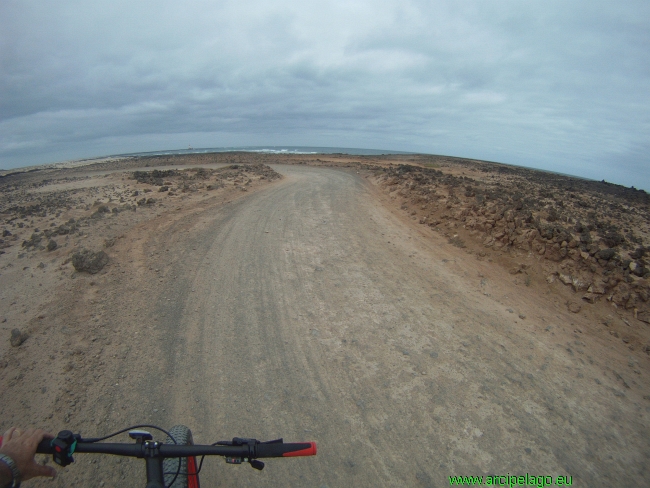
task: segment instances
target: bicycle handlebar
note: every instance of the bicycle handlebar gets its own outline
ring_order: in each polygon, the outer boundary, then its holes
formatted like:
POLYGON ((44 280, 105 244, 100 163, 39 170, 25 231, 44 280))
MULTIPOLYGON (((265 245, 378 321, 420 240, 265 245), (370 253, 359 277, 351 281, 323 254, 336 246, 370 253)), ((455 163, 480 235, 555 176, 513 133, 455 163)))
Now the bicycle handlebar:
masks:
MULTIPOLYGON (((238 439, 242 441, 251 441, 242 443, 242 445, 180 445, 156 443, 157 453, 153 457, 172 458, 208 455, 215 455, 228 457, 253 459, 279 457, 310 456, 317 454, 316 442, 290 443, 285 443, 281 440, 262 443, 253 439, 238 439)), ((80 439, 73 451, 77 453, 92 453, 109 454, 132 457, 152 457, 152 456, 145 443, 128 444, 124 443, 104 443, 84 442, 80 439)), ((55 450, 51 439, 44 439, 39 443, 36 453, 54 454, 55 450)), ((227 441, 231 444, 235 442, 236 437, 233 442, 227 441)))
MULTIPOLYGON (((155 440, 149 432, 142 430, 131 430, 128 434, 135 443, 107 443, 102 441, 128 430, 128 428, 105 437, 84 439, 79 435, 67 430, 62 431, 53 439, 44 439, 37 445, 36 453, 52 454, 54 462, 58 465, 64 467, 74 462, 73 453, 97 453, 140 458, 145 460, 147 473, 147 488, 157 488, 172 485, 179 475, 192 482, 189 486, 198 486, 198 474, 201 469, 203 458, 197 469, 196 456, 216 455, 225 457, 225 461, 230 464, 241 464, 246 461, 255 469, 260 470, 264 469, 264 463, 258 458, 269 458, 317 455, 316 442, 286 443, 281 439, 264 442, 250 438, 234 438, 230 441, 220 441, 211 445, 191 445, 191 433, 187 444, 169 444, 170 440, 176 442, 172 434, 155 426, 140 425, 129 428, 152 427, 167 434, 166 444, 155 440), (174 473, 165 472, 165 459, 185 458, 185 466, 182 459, 178 459, 178 467, 171 482, 165 477, 174 473)), ((188 441, 187 437, 178 440, 188 441)))

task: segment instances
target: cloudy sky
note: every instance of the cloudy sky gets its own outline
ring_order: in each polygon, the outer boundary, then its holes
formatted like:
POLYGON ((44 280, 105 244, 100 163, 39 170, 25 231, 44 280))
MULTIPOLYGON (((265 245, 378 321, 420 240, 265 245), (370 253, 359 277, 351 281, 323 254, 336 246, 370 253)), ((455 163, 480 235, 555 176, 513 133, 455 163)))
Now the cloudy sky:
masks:
POLYGON ((541 168, 650 189, 650 1, 571 1, 265 0, 208 1, 2 0, 0 4, 0 169, 110 154, 151 150, 250 145, 298 145, 369 148, 461 156, 541 168))

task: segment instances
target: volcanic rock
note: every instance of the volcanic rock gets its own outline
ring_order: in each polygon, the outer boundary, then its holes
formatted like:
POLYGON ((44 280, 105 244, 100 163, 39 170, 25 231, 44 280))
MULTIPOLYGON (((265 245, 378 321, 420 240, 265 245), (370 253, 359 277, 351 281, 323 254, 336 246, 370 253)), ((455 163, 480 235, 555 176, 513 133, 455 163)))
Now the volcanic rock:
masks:
POLYGON ((75 269, 79 272, 87 272, 91 274, 95 274, 102 270, 104 266, 108 263, 108 256, 104 251, 94 252, 87 250, 83 250, 72 255, 72 263, 75 269))
POLYGON ((29 337, 27 333, 22 332, 18 329, 17 328, 12 330, 11 334, 10 343, 12 347, 18 347, 26 341, 28 337, 29 337))

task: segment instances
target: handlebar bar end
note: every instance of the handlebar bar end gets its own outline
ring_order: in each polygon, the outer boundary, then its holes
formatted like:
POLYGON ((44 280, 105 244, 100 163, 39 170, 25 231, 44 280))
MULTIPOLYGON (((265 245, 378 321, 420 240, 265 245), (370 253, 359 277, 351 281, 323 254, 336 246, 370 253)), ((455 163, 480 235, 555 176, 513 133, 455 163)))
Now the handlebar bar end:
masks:
POLYGON ((309 444, 309 447, 304 449, 298 450, 296 451, 286 452, 281 455, 284 457, 307 456, 312 456, 317 454, 317 447, 316 442, 311 441, 303 444, 309 444))

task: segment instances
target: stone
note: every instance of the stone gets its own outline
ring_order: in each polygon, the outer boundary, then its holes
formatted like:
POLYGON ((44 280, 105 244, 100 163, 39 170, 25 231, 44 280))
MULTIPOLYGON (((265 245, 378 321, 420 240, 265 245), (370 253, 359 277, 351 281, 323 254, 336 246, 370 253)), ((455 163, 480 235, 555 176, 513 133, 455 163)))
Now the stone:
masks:
POLYGON ((595 284, 597 283, 594 283, 586 290, 590 293, 600 294, 604 294, 605 292, 605 288, 603 284, 601 283, 595 284))
POLYGON ((572 278, 570 275, 560 274, 559 273, 559 278, 562 283, 566 285, 568 285, 572 284, 572 278))
POLYGON ((17 328, 12 330, 11 334, 10 343, 12 347, 18 347, 26 341, 28 337, 29 337, 27 333, 22 332, 18 329, 17 328))
POLYGON ((51 251, 50 252, 54 250, 58 247, 58 244, 52 239, 50 239, 46 247, 47 251, 51 251))
POLYGON ((104 266, 108 263, 108 256, 104 251, 94 252, 87 250, 83 250, 72 255, 72 263, 76 271, 81 272, 87 272, 91 274, 95 274, 102 270, 104 266))
POLYGON ((598 259, 608 260, 612 259, 615 255, 616 253, 615 249, 607 248, 608 249, 604 249, 600 250, 595 253, 595 257, 598 259))
POLYGON ((650 324, 650 312, 644 312, 638 312, 637 317, 637 319, 648 324, 650 324))
POLYGON ((571 283, 573 288, 575 292, 581 291, 585 291, 589 288, 590 284, 583 281, 577 277, 573 277, 571 283))
POLYGON ((570 303, 567 303, 568 310, 573 313, 579 313, 581 310, 581 305, 577 303, 573 302, 568 302, 570 303))
POLYGON ((647 270, 644 266, 638 263, 634 263, 636 264, 635 268, 632 272, 635 276, 639 277, 643 277, 646 274, 647 270))
POLYGON ((595 302, 598 297, 599 296, 593 293, 587 293, 581 298, 584 300, 588 302, 589 303, 595 303, 595 302))

